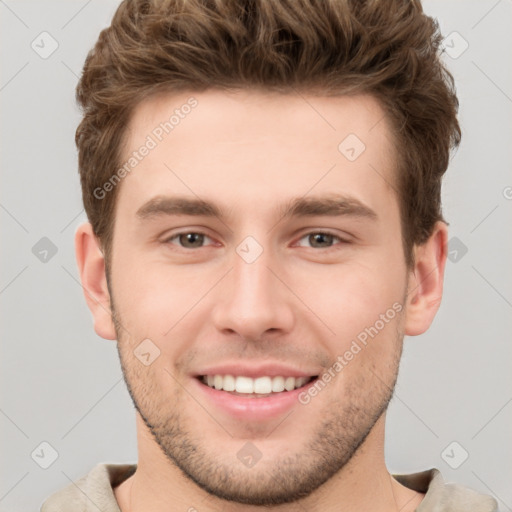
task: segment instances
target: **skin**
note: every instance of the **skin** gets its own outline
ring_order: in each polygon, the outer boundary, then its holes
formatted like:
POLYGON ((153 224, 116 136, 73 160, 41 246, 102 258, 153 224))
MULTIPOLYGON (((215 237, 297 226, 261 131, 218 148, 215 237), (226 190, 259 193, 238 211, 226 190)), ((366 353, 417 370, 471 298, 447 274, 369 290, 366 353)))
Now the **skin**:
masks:
MULTIPOLYGON (((415 265, 408 269, 404 256, 395 183, 395 154, 391 130, 379 104, 372 96, 338 97, 283 95, 251 91, 225 92, 210 90, 193 95, 199 105, 121 181, 117 200, 108 290, 102 249, 88 222, 76 231, 76 251, 79 270, 97 334, 117 342, 125 380, 137 409, 138 463, 137 472, 114 490, 122 512, 191 510, 228 512, 265 510, 294 511, 413 511, 424 496, 401 485, 388 473, 384 458, 385 411, 395 386, 404 335, 421 335, 431 324, 441 301, 448 229, 444 223, 437 223, 427 243, 414 248, 415 265), (198 394, 191 375, 202 366, 226 362, 278 361, 322 374, 349 348, 353 340, 397 302, 403 308, 308 405, 296 404, 289 415, 262 421, 236 420, 198 394), (296 197, 321 197, 335 193, 357 200, 375 212, 375 217, 353 215, 282 218, 279 208, 296 197), (216 203, 225 216, 157 215, 141 220, 136 211, 155 196, 175 194, 216 203), (351 132, 365 142, 366 150, 352 163, 338 151, 338 145, 351 132), (160 356, 146 367, 134 355, 134 349, 147 337, 160 349, 160 356), (264 250, 250 265, 235 250, 246 236, 253 236, 264 250), (248 469, 236 456, 248 440, 263 454, 257 464, 248 469), (188 238, 173 236, 182 232, 207 234, 198 244, 186 247, 188 238), (324 231, 336 236, 318 239, 309 235, 324 231)), ((148 134, 193 94, 184 94, 152 96, 136 107, 127 132, 125 156, 142 145, 148 134)))

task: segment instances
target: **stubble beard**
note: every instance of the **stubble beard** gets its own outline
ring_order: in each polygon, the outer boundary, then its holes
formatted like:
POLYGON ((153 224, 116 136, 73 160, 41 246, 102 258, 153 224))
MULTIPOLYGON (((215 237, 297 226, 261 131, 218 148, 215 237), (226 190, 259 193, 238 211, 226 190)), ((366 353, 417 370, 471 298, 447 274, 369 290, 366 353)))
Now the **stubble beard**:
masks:
MULTIPOLYGON (((179 384, 175 384, 172 398, 161 390, 154 372, 140 363, 133 355, 134 341, 123 335, 122 321, 112 308, 118 343, 117 347, 126 386, 136 409, 169 463, 180 469, 183 475, 209 494, 226 501, 256 506, 268 506, 292 503, 307 497, 342 470, 358 451, 379 419, 385 412, 392 397, 396 382, 402 350, 403 333, 398 326, 391 356, 383 376, 378 376, 372 367, 362 368, 356 379, 348 384, 343 400, 332 399, 325 408, 311 438, 295 448, 291 456, 278 456, 269 461, 265 460, 264 439, 260 441, 262 458, 252 469, 245 466, 235 457, 238 449, 220 448, 225 458, 219 457, 218 449, 222 443, 201 438, 200 426, 194 432, 190 425, 200 425, 202 421, 215 421, 205 413, 201 421, 190 419, 174 404, 183 403, 184 392, 179 384)), ((285 420, 278 430, 286 440, 285 429, 301 428, 290 413, 290 418, 285 420)), ((258 439, 246 439, 257 446, 258 439)), ((226 432, 226 443, 232 442, 226 432)), ((300 408, 309 406, 297 404, 300 408)))

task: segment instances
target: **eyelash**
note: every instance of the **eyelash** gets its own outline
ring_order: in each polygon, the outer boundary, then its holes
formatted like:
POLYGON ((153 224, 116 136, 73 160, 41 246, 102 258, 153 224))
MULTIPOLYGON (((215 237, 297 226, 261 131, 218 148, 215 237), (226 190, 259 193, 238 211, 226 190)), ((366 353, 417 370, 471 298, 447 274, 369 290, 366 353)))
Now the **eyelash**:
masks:
MULTIPOLYGON (((301 236, 299 241, 303 239, 312 235, 325 235, 332 236, 336 240, 342 244, 346 244, 350 243, 349 241, 344 239, 337 235, 328 231, 310 231, 301 236)), ((176 233, 162 241, 166 244, 171 244, 171 241, 175 239, 179 239, 180 236, 190 234, 201 235, 212 240, 212 238, 202 232, 198 231, 185 231, 176 233)), ((323 248, 318 248, 310 247, 313 249, 322 250, 320 249, 327 250, 336 249, 335 245, 329 247, 323 248)), ((199 248, 187 248, 179 245, 179 247, 185 250, 190 250, 197 249, 199 248)), ((198 247, 203 248, 204 246, 198 247)))

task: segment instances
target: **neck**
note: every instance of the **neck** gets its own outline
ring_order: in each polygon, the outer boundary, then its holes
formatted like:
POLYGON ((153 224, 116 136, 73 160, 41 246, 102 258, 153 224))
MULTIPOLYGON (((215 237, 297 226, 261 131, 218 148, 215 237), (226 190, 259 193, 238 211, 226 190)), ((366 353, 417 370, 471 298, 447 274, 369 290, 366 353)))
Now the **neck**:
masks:
MULTIPOLYGON (((296 511, 298 504, 301 509, 313 512, 346 512, 356 510, 372 510, 372 512, 411 512, 415 510, 424 495, 400 485, 389 473, 384 463, 384 438, 385 412, 379 419, 370 433, 349 462, 332 478, 310 495, 299 502, 270 507, 265 507, 265 511, 288 512, 296 511)), ((136 472, 128 479, 113 490, 122 512, 141 512, 148 510, 155 512, 195 511, 208 512, 261 512, 262 507, 231 502, 212 496, 192 482, 174 464, 170 463, 154 440, 137 413, 139 459, 136 472)))

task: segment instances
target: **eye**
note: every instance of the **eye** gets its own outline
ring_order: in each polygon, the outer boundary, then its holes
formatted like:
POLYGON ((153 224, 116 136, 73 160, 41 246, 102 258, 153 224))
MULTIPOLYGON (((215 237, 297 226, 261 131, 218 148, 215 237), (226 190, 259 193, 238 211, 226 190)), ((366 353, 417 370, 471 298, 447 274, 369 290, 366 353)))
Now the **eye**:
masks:
MULTIPOLYGON (((312 232, 302 236, 297 245, 304 247, 311 247, 319 249, 327 249, 334 246, 335 242, 344 243, 348 243, 347 241, 336 235, 326 232, 312 232), (304 244, 303 240, 306 240, 308 245, 304 244)), ((185 249, 196 249, 205 246, 206 239, 213 243, 213 241, 210 237, 203 233, 199 232, 180 232, 182 233, 177 233, 164 240, 164 243, 169 243, 173 245, 177 245, 185 249)))
POLYGON ((306 239, 308 243, 310 243, 312 248, 317 248, 324 249, 329 248, 333 246, 333 242, 337 241, 343 243, 349 243, 343 239, 336 235, 326 232, 311 232, 302 237, 299 241, 298 245, 304 247, 305 245, 299 242, 306 239))
POLYGON ((164 240, 164 243, 169 243, 175 245, 177 245, 172 241, 176 240, 178 241, 178 245, 186 249, 190 249, 199 248, 203 246, 205 240, 213 240, 205 234, 198 232, 181 232, 183 233, 178 233, 164 240))

